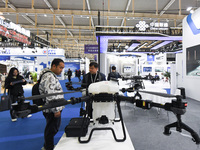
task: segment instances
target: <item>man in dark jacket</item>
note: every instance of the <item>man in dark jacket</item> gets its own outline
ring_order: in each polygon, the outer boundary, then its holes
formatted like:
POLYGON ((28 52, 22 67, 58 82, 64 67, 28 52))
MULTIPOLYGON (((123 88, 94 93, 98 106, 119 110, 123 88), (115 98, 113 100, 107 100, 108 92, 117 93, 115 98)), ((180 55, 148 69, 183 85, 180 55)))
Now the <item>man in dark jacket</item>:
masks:
MULTIPOLYGON (((104 74, 98 71, 98 64, 95 62, 91 62, 89 66, 89 73, 85 74, 83 77, 82 84, 81 86, 85 88, 88 88, 91 83, 93 83, 106 80, 106 78, 104 74)), ((86 101, 86 106, 88 110, 88 114, 91 119, 92 117, 92 107, 91 103, 87 102, 86 101)), ((86 93, 87 95, 87 92, 86 93)))
POLYGON ((102 81, 106 80, 106 78, 104 74, 98 71, 98 64, 95 62, 91 62, 89 66, 89 73, 85 74, 83 77, 82 83, 82 87, 88 88, 91 83, 102 81))
POLYGON ((71 68, 69 68, 67 73, 69 82, 71 82, 72 71, 69 69, 71 68))
POLYGON ((116 67, 114 66, 112 66, 112 72, 109 73, 108 76, 107 80, 111 80, 109 79, 114 78, 116 79, 121 78, 121 75, 117 72, 116 71, 116 67))

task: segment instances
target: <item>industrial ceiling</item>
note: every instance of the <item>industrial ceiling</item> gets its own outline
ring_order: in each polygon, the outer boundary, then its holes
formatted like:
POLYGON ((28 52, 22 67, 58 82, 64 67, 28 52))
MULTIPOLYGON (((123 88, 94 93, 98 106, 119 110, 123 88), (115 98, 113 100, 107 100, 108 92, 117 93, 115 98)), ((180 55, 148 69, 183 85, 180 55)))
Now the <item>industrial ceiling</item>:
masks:
MULTIPOLYGON (((93 55, 84 54, 84 44, 97 44, 96 33, 95 27, 99 25, 101 26, 120 27, 136 27, 139 21, 144 21, 148 24, 155 22, 167 23, 169 28, 182 28, 182 19, 190 13, 190 12, 185 9, 190 6, 195 10, 199 5, 199 0, 0 0, 0 12, 2 16, 17 24, 19 24, 24 28, 29 30, 37 36, 49 41, 49 42, 57 47, 65 49, 66 54, 71 57, 79 57, 77 56, 86 57, 93 57, 93 55), (100 18, 98 21, 98 10, 100 13, 100 18)), ((110 42, 108 50, 115 45, 115 41, 119 46, 119 43, 124 43, 124 41, 120 41, 110 40, 110 42)), ((146 43, 150 44, 156 41, 137 41, 142 44, 146 43)), ((160 40, 156 43, 159 44, 160 40)))

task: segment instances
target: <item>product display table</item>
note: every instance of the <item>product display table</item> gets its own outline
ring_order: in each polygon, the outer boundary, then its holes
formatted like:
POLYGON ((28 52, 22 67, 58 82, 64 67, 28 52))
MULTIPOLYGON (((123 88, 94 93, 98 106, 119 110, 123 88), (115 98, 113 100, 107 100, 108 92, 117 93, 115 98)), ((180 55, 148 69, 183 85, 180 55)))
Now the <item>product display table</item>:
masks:
MULTIPOLYGON (((65 132, 63 135, 56 146, 54 150, 65 150, 63 149, 72 150, 114 150, 123 150, 121 149, 128 150, 134 150, 134 147, 132 143, 129 135, 126 129, 126 140, 123 142, 116 142, 111 131, 109 130, 101 130, 99 131, 94 131, 90 141, 87 143, 82 144, 78 142, 78 137, 66 137, 66 136, 65 132)), ((106 125, 95 125, 95 127, 112 127, 114 130, 117 138, 119 139, 123 138, 123 133, 122 129, 121 122, 115 122, 113 126, 112 124, 108 126, 106 125)), ((82 137, 81 140, 86 140, 88 137, 90 133, 90 132, 94 125, 90 124, 88 130, 86 137, 82 137)))

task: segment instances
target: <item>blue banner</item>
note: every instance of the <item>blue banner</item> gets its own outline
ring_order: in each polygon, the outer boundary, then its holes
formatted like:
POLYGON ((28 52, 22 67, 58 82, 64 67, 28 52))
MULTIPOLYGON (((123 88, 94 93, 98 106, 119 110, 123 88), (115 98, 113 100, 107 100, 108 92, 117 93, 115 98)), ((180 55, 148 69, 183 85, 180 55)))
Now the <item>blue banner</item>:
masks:
POLYGON ((0 61, 2 60, 6 61, 4 60, 10 60, 10 56, 0 56, 0 61))
POLYGON ((20 58, 24 60, 30 60, 34 61, 35 58, 33 57, 29 57, 26 56, 22 57, 14 57, 16 58, 20 58))

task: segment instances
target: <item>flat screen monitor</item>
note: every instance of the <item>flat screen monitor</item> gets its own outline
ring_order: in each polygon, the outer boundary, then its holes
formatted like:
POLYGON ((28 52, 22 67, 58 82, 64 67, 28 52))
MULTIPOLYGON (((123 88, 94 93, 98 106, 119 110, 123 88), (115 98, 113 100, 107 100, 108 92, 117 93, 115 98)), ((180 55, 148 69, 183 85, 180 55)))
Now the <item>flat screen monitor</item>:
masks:
POLYGON ((155 67, 155 72, 163 72, 163 67, 155 67))
POLYGON ((152 67, 143 67, 143 72, 152 72, 152 67))
POLYGON ((192 47, 186 48, 186 74, 189 76, 200 76, 200 45, 197 45, 192 47))

